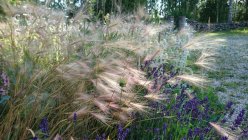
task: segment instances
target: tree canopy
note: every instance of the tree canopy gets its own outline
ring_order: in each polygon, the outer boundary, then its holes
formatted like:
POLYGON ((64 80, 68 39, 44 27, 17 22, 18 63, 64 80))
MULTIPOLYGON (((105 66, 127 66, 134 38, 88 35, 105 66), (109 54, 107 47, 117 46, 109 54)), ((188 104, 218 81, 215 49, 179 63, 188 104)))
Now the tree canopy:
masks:
MULTIPOLYGON (((90 14, 97 16, 105 15, 108 13, 114 14, 115 13, 131 13, 137 9, 138 7, 142 6, 146 7, 147 12, 151 14, 156 14, 162 17, 168 17, 172 16, 176 17, 181 16, 185 16, 190 19, 192 19, 203 22, 208 22, 210 18, 210 22, 226 22, 230 19, 236 21, 248 21, 248 0, 134 0, 74 0, 9 0, 13 5, 22 1, 27 1, 46 5, 58 9, 74 11, 72 13, 76 13, 82 6, 87 5, 87 9, 90 14)), ((2 6, 0 8, 0 14, 4 14, 2 6)))

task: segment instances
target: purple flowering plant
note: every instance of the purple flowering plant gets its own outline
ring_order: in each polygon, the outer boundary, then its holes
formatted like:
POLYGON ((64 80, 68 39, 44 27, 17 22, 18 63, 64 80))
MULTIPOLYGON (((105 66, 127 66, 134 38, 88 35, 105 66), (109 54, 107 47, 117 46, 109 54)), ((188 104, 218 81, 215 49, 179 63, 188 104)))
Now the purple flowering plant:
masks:
MULTIPOLYGON (((194 87, 180 81, 176 83, 172 84, 168 83, 168 80, 177 76, 178 72, 176 68, 172 66, 167 64, 163 64, 156 67, 151 66, 153 63, 157 63, 153 60, 145 62, 141 67, 147 74, 148 78, 154 79, 153 89, 159 89, 160 93, 168 97, 166 101, 160 102, 151 102, 149 103, 152 110, 151 115, 144 121, 138 121, 133 123, 134 127, 130 126, 130 133, 128 139, 137 139, 141 138, 146 139, 197 139, 214 138, 212 137, 218 138, 219 136, 215 135, 208 123, 208 122, 213 121, 218 121, 222 116, 221 111, 224 110, 224 105, 218 104, 217 97, 213 95, 213 91, 210 89, 205 92, 201 92, 198 88, 194 87), (198 96, 193 98, 189 98, 186 93, 189 89, 193 89, 195 91, 191 94, 197 93, 198 96)), ((139 120, 145 119, 141 117, 136 120, 139 120)))
POLYGON ((3 72, 0 71, 0 95, 5 96, 3 95, 7 95, 9 86, 9 79, 7 75, 3 72))
POLYGON ((49 131, 48 126, 49 128, 48 123, 48 119, 49 118, 46 117, 42 118, 42 119, 40 123, 39 127, 41 131, 44 135, 44 136, 46 139, 49 135, 49 131))
POLYGON ((0 71, 0 104, 4 104, 8 99, 9 101, 10 96, 8 96, 9 84, 9 79, 7 75, 8 74, 4 74, 6 73, 0 71))

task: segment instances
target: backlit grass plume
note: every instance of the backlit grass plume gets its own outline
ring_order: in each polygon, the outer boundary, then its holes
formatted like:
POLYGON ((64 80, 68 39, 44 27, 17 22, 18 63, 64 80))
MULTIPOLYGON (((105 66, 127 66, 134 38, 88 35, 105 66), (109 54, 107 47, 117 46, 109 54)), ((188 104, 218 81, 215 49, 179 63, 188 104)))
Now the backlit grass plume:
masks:
POLYGON ((201 87, 205 86, 208 81, 205 79, 201 77, 193 75, 189 75, 183 74, 185 75, 180 75, 176 77, 181 80, 182 80, 197 86, 201 87))
MULTIPOLYGON (((145 97, 140 96, 134 88, 137 84, 146 87, 152 83, 146 79, 144 73, 136 69, 126 62, 122 60, 113 60, 104 58, 106 59, 98 59, 94 61, 90 60, 83 60, 79 61, 59 67, 57 70, 64 79, 69 81, 78 83, 78 89, 74 103, 78 106, 78 111, 74 111, 81 117, 84 117, 90 114, 97 119, 105 123, 115 120, 128 121, 131 116, 130 109, 134 113, 139 111, 144 112, 148 108, 144 101, 145 97), (141 100, 143 97, 143 103, 141 100), (95 115, 100 114, 102 115, 95 115)), ((72 119, 73 113, 68 117, 72 119)))
POLYGON ((239 139, 238 136, 232 133, 231 130, 227 130, 223 128, 219 125, 215 123, 211 122, 210 123, 210 124, 214 129, 217 133, 223 137, 225 137, 229 140, 238 140, 239 139))
POLYGON ((214 65, 215 59, 214 54, 206 53, 207 52, 202 52, 201 56, 198 58, 197 62, 195 62, 196 65, 209 70, 216 70, 216 66, 214 65))

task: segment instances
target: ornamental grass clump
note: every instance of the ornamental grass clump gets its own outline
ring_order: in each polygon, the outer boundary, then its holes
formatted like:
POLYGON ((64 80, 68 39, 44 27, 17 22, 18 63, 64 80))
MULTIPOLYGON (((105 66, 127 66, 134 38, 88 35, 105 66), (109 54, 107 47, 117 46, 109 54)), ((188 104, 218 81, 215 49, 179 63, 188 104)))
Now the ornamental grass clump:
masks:
POLYGON ((115 17, 111 16, 108 24, 103 25, 96 22, 89 22, 89 16, 80 16, 69 24, 65 21, 64 13, 60 11, 55 11, 41 6, 27 5, 23 5, 13 8, 15 9, 4 25, 7 28, 0 28, 0 50, 1 60, 3 63, 3 70, 8 76, 9 81, 8 90, 6 86, 6 80, 2 83, 10 98, 10 100, 0 107, 5 109, 1 115, 0 138, 5 139, 28 139, 53 138, 60 134, 62 138, 79 137, 94 137, 103 130, 110 130, 116 123, 128 123, 135 119, 136 114, 149 114, 149 109, 148 102, 151 100, 155 101, 161 100, 155 89, 150 88, 154 81, 147 78, 145 73, 140 70, 139 67, 145 59, 152 59, 146 55, 149 53, 153 58, 159 50, 157 46, 157 33, 165 26, 151 25, 147 25, 139 20, 127 19, 120 16, 115 17), (81 23, 85 21, 85 26, 81 23), (147 93, 153 93, 148 96, 147 93))
MULTIPOLYGON (((164 118, 172 119, 176 118, 182 123, 187 117, 191 117, 190 121, 198 119, 202 120, 208 117, 209 112, 208 99, 198 100, 192 92, 187 92, 182 80, 188 81, 194 85, 203 85, 204 80, 200 77, 188 74, 186 63, 189 53, 185 45, 191 37, 192 32, 182 31, 177 33, 171 30, 171 25, 163 24, 159 25, 142 22, 142 12, 136 16, 106 15, 103 22, 93 21, 91 16, 79 12, 74 19, 68 20, 62 11, 55 11, 42 6, 23 5, 7 9, 12 11, 4 28, 0 28, 0 51, 1 59, 4 63, 3 71, 8 74, 9 84, 3 88, 11 98, 3 107, 7 110, 0 117, 0 139, 37 139, 86 138, 91 139, 98 135, 98 139, 114 138, 112 139, 128 139, 132 130, 124 125, 158 114, 162 125, 151 129, 152 133, 158 135, 165 135, 172 130, 167 123, 163 122, 164 118), (116 132, 116 125, 120 126, 116 132)), ((194 133, 197 137, 203 135, 204 130, 195 128, 194 133)), ((204 56, 197 64, 205 66, 204 56)), ((0 84, 6 85, 6 80, 0 84)))

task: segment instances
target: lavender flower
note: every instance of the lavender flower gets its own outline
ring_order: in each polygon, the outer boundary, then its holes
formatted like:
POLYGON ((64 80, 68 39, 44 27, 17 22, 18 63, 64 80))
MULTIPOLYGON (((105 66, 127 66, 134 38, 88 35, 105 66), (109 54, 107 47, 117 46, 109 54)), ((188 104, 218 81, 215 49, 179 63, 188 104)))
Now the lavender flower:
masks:
POLYGON ((0 95, 5 95, 5 91, 1 86, 0 89, 0 95))
POLYGON ((98 134, 96 137, 96 140, 101 140, 101 138, 98 134))
POLYGON ((228 101, 225 108, 227 109, 225 110, 228 110, 232 107, 233 103, 234 102, 229 101, 229 103, 228 101))
POLYGON ((225 136, 226 137, 221 137, 221 140, 227 140, 229 139, 225 136))
POLYGON ((42 119, 40 125, 39 124, 40 129, 45 135, 45 137, 48 137, 48 119, 46 117, 42 119))
POLYGON ((31 139, 33 140, 38 140, 38 136, 37 138, 36 136, 31 139))
POLYGON ((207 119, 210 117, 209 113, 210 109, 209 108, 209 104, 207 104, 206 106, 205 104, 204 110, 203 117, 207 119))
POLYGON ((179 112, 177 112, 177 118, 179 121, 181 117, 181 113, 179 112))
POLYGON ((73 122, 76 123, 77 119, 77 114, 78 113, 74 112, 73 117, 73 122))
POLYGON ((2 72, 0 72, 0 95, 6 95, 7 93, 7 92, 9 85, 9 80, 7 75, 2 72))
POLYGON ((222 122, 223 124, 227 122, 226 118, 225 118, 221 120, 221 124, 222 122))
POLYGON ((193 133, 195 136, 199 136, 201 133, 201 129, 199 128, 195 128, 193 133))
POLYGON ((242 122, 244 118, 245 111, 246 110, 242 109, 237 117, 234 122, 234 127, 238 127, 242 122))
POLYGON ((106 134, 104 132, 101 136, 97 135, 96 140, 106 140, 106 134))
POLYGON ((198 114, 198 110, 197 106, 198 108, 198 103, 197 98, 192 98, 194 99, 189 100, 183 107, 187 113, 192 112, 192 114, 195 114, 196 116, 193 117, 196 117, 197 115, 198 114))
POLYGON ((208 103, 209 100, 208 97, 206 97, 201 101, 199 102, 202 104, 208 103))
POLYGON ((191 129, 189 129, 188 134, 188 138, 192 138, 193 137, 193 133, 191 129))
POLYGON ((160 131, 160 129, 159 128, 155 128, 154 131, 154 133, 159 133, 160 131))
POLYGON ((209 127, 207 127, 203 129, 203 133, 207 134, 208 133, 210 132, 211 128, 209 127))
POLYGON ((149 60, 147 61, 145 61, 144 68, 150 67, 149 66, 151 63, 151 61, 149 60))
POLYGON ((248 138, 248 128, 247 130, 243 130, 242 134, 241 132, 241 137, 244 138, 248 138))
POLYGON ((120 140, 125 140, 127 136, 130 131, 128 128, 125 130, 123 129, 121 124, 119 124, 118 129, 118 134, 117 139, 120 140))
POLYGON ((8 76, 6 74, 2 73, 1 75, 3 86, 6 87, 8 86, 9 82, 8 76))
POLYGON ((124 131, 124 132, 122 136, 122 140, 125 140, 127 136, 130 131, 128 128, 124 131))
POLYGON ((167 126, 166 122, 165 124, 164 122, 162 129, 163 133, 166 134, 167 126))

